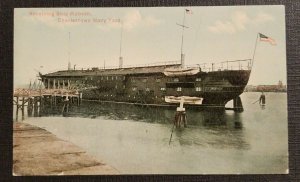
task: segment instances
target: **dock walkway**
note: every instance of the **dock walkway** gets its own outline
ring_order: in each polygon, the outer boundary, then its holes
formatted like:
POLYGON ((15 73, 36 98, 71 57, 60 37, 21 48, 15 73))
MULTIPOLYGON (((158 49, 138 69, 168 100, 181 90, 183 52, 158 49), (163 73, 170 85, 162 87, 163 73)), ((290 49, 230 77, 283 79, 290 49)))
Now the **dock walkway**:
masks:
POLYGON ((36 116, 37 116, 40 110, 43 109, 45 104, 47 104, 51 106, 56 106, 58 102, 59 103, 64 103, 63 107, 62 112, 66 111, 67 113, 70 104, 76 104, 77 102, 77 106, 80 106, 82 99, 82 92, 78 92, 78 90, 66 89, 29 89, 19 88, 14 90, 13 97, 13 104, 16 105, 16 120, 18 120, 19 113, 19 109, 21 111, 22 115, 22 120, 24 120, 25 116, 25 107, 27 107, 27 110, 28 116, 32 116, 32 112, 36 116))
POLYGON ((15 122, 13 130, 13 172, 15 176, 28 175, 97 175, 101 174, 112 175, 120 173, 115 169, 102 162, 95 159, 88 155, 80 148, 69 142, 60 139, 51 133, 41 128, 21 122, 15 122))

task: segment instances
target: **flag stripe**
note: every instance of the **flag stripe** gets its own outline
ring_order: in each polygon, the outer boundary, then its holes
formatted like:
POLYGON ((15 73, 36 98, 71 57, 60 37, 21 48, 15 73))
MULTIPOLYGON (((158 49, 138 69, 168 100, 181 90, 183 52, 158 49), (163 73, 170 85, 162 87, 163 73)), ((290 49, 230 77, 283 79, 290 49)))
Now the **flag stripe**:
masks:
POLYGON ((276 41, 273 39, 269 37, 267 37, 267 36, 260 33, 259 32, 260 40, 261 41, 268 42, 272 45, 276 45, 276 41))
POLYGON ((260 33, 259 32, 260 38, 270 38, 266 36, 260 33))

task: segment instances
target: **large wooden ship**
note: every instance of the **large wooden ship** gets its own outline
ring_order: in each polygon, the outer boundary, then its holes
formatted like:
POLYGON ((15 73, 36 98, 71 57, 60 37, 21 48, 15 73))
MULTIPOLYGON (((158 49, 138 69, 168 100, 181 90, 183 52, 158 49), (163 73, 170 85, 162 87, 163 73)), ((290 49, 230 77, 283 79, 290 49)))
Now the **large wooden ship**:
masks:
POLYGON ((46 74, 40 74, 41 79, 45 87, 51 89, 61 88, 76 89, 81 92, 83 99, 92 100, 97 100, 111 102, 116 102, 129 103, 141 105, 166 106, 171 106, 178 105, 178 102, 183 99, 187 108, 188 106, 201 107, 217 107, 224 108, 227 102, 236 98, 240 101, 239 96, 243 91, 248 81, 251 72, 252 64, 252 59, 241 60, 220 62, 221 63, 200 64, 192 66, 185 66, 184 62, 183 41, 184 29, 189 28, 184 25, 185 18, 184 12, 183 24, 177 24, 182 27, 181 52, 181 60, 176 62, 172 62, 142 66, 133 66, 129 67, 123 66, 123 59, 121 55, 122 35, 122 30, 121 33, 119 68, 107 68, 75 69, 71 69, 70 60, 68 69, 46 74))
POLYGON ((209 68, 200 65, 183 69, 180 63, 154 65, 150 66, 142 66, 118 68, 95 68, 84 70, 76 70, 72 69, 59 71, 42 75, 40 77, 46 88, 53 89, 62 88, 77 89, 84 94, 82 99, 118 102, 132 103, 146 105, 168 106, 176 104, 176 99, 180 99, 183 95, 186 100, 186 105, 194 106, 217 107, 224 107, 227 102, 238 97, 243 91, 248 81, 251 70, 251 59, 248 60, 227 61, 217 64, 221 66, 215 64, 211 64, 209 68), (232 66, 234 63, 237 67, 232 66))

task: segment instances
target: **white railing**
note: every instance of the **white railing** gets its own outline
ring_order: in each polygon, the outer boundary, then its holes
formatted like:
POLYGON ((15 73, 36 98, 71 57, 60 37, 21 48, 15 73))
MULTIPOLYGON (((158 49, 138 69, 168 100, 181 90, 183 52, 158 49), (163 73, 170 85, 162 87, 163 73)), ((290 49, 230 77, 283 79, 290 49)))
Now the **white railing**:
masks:
MULTIPOLYGON (((129 65, 125 65, 121 67, 124 68, 134 68, 143 67, 160 66, 166 66, 170 65, 181 64, 181 62, 179 61, 167 61, 165 62, 158 62, 146 64, 129 65)), ((92 71, 94 69, 98 70, 113 69, 119 69, 119 66, 107 66, 103 67, 75 67, 75 70, 88 71, 92 71)), ((52 73, 60 71, 69 71, 67 70, 62 70, 57 69, 49 71, 49 73, 52 73)), ((74 69, 69 70, 72 71, 74 71, 74 69)))
MULTIPOLYGON (((245 60, 240 60, 226 61, 214 63, 205 63, 190 65, 184 66, 187 68, 201 68, 201 71, 208 72, 216 71, 233 70, 251 70, 252 66, 252 59, 243 59, 245 60)), ((130 65, 125 65, 121 67, 123 68, 134 68, 145 67, 158 66, 179 65, 181 64, 181 61, 169 61, 167 62, 159 62, 146 64, 130 65)), ((99 67, 79 68, 79 67, 74 70, 77 70, 85 71, 100 70, 115 69, 119 69, 119 66, 106 66, 104 67, 99 67)), ((49 72, 50 73, 52 73, 60 71, 69 71, 67 70, 61 70, 57 69, 49 72)))
POLYGON ((201 71, 206 72, 218 71, 231 70, 251 70, 252 66, 251 65, 251 59, 247 59, 243 60, 225 61, 221 62, 213 63, 204 63, 192 65, 188 65, 185 67, 190 68, 201 68, 201 71))
MULTIPOLYGON (((166 66, 170 65, 181 64, 181 62, 179 61, 167 61, 165 62, 158 62, 146 64, 142 64, 130 65, 123 65, 122 68, 134 68, 143 67, 160 66, 166 66)), ((96 67, 94 68, 103 69, 119 69, 119 66, 107 66, 103 67, 96 67)), ((92 70, 92 68, 80 68, 82 69, 78 69, 81 70, 92 70)))

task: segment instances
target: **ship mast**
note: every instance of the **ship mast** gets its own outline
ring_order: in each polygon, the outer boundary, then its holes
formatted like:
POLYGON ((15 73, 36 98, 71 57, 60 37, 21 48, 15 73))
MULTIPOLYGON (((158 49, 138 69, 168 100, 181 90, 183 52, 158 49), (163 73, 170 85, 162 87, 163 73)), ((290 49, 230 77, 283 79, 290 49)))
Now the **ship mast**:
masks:
POLYGON ((119 59, 119 68, 122 68, 123 67, 123 63, 122 50, 122 44, 123 30, 123 22, 120 23, 122 23, 121 27, 121 31, 120 44, 119 59))
POLYGON ((70 57, 70 31, 69 33, 69 37, 68 50, 68 70, 71 70, 71 66, 70 57))
POLYGON ((184 67, 184 60, 185 56, 183 52, 183 47, 184 33, 184 29, 186 28, 190 28, 186 26, 185 25, 185 19, 186 11, 189 11, 186 9, 184 9, 183 22, 182 24, 178 24, 177 22, 177 25, 182 27, 182 35, 181 39, 182 37, 181 42, 181 67, 184 67))

